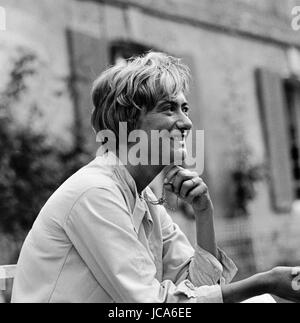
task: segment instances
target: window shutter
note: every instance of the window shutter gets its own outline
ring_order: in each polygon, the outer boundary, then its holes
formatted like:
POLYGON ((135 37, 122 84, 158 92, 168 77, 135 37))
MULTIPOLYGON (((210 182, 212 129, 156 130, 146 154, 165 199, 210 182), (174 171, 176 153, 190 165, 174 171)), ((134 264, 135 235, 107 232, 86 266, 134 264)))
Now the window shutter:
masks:
POLYGON ((77 138, 89 152, 94 153, 97 147, 96 138, 90 122, 92 109, 91 90, 92 84, 99 74, 108 67, 109 63, 108 45, 106 40, 99 38, 77 31, 68 29, 66 33, 70 60, 71 80, 71 87, 75 111, 75 126, 78 132, 78 136, 77 138))
POLYGON ((264 128, 270 168, 271 182, 271 193, 273 205, 276 211, 281 212, 289 212, 294 198, 293 189, 292 170, 290 156, 290 146, 288 130, 287 117, 286 118, 287 111, 286 100, 284 91, 283 80, 277 73, 264 69, 258 69, 256 73, 258 84, 258 91, 261 107, 261 111, 262 121, 264 128))

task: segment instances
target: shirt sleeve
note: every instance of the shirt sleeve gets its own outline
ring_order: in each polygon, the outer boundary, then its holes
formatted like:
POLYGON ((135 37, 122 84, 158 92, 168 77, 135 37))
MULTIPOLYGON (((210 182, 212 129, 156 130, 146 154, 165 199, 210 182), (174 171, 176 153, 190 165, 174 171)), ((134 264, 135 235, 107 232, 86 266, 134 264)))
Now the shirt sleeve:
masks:
POLYGON ((189 280, 185 279, 176 284, 169 279, 160 282, 155 278, 156 266, 143 245, 139 240, 134 228, 131 215, 128 209, 121 192, 115 188, 107 187, 105 188, 92 188, 81 195, 65 219, 64 228, 70 240, 98 282, 106 291, 115 302, 127 302, 131 303, 148 302, 160 303, 165 302, 177 303, 186 302, 222 302, 222 295, 220 285, 209 286, 195 287, 189 280))
POLYGON ((237 272, 237 268, 232 260, 228 257, 224 251, 218 248, 218 259, 202 248, 197 245, 194 249, 188 240, 177 224, 175 224, 165 209, 161 206, 161 221, 164 247, 163 245, 163 254, 164 276, 165 279, 170 279, 176 283, 180 283, 181 281, 186 279, 190 281, 193 285, 198 286, 221 284, 229 284, 237 272))

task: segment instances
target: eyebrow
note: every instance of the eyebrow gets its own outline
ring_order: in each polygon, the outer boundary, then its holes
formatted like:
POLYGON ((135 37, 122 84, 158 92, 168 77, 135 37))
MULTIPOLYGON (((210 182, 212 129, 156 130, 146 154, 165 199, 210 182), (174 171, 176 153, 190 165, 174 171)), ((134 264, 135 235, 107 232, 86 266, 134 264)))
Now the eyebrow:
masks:
MULTIPOLYGON (((179 105, 177 101, 171 100, 167 100, 166 103, 168 103, 173 104, 178 106, 179 105)), ((181 105, 181 107, 185 106, 189 106, 189 105, 187 101, 184 101, 181 105)))

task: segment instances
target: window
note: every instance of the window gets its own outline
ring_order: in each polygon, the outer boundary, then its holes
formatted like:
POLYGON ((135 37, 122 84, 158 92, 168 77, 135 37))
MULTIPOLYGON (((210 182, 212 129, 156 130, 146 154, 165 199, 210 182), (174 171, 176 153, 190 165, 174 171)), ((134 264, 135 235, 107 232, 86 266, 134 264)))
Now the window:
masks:
POLYGON ((300 81, 295 79, 286 79, 284 82, 284 86, 286 98, 287 106, 287 118, 289 138, 289 144, 291 161, 292 173, 293 189, 293 193, 295 198, 300 199, 300 81))
POLYGON ((114 64, 118 62, 132 57, 141 55, 151 50, 152 50, 152 48, 135 43, 133 42, 117 41, 113 43, 112 44, 110 48, 110 64, 114 64))

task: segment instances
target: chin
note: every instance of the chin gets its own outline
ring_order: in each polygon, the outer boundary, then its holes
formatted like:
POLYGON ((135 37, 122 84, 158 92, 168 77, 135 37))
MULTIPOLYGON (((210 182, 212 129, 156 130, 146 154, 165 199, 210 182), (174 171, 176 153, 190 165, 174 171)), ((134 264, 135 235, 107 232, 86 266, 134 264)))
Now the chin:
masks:
POLYGON ((185 148, 175 150, 171 157, 171 164, 181 165, 181 167, 184 163, 184 159, 185 160, 187 156, 187 152, 185 148))

